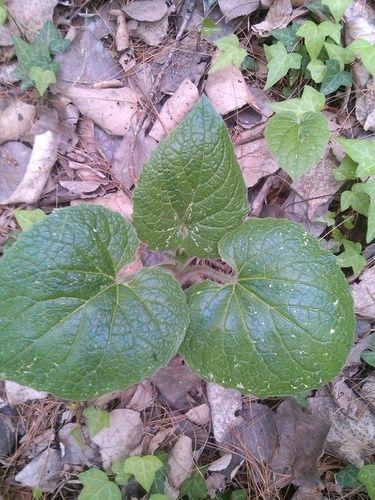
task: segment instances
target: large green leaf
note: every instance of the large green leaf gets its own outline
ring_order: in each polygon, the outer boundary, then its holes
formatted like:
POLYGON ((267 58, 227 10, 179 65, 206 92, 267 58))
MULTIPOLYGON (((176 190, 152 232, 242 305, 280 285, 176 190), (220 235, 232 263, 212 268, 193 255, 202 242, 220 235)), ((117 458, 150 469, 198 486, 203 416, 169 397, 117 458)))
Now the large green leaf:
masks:
POLYGON ((240 224, 247 210, 246 188, 224 123, 219 114, 215 111, 206 97, 202 97, 193 110, 168 138, 161 142, 142 171, 134 197, 134 223, 139 237, 153 249, 174 249, 182 245, 188 255, 202 257, 218 257, 217 243, 224 234, 240 224))
POLYGON ((232 284, 221 285, 208 281, 204 281, 187 290, 191 321, 181 351, 188 364, 205 379, 261 397, 291 394, 320 386, 334 377, 343 365, 353 341, 354 323, 353 301, 347 283, 332 254, 322 248, 317 240, 305 232, 302 226, 286 220, 265 219, 246 222, 238 229, 225 236, 219 244, 220 256, 236 270, 236 276, 232 284))
POLYGON ((326 146, 329 135, 328 124, 326 119, 323 114, 315 112, 308 112, 299 116, 294 113, 287 113, 282 112, 275 115, 269 121, 265 131, 265 135, 268 146, 280 165, 295 181, 320 160, 326 146))
POLYGON ((99 206, 84 205, 56 211, 21 235, 0 262, 0 377, 45 390, 69 399, 87 399, 109 391, 123 388, 151 374, 166 363, 177 350, 184 336, 188 321, 188 314, 184 295, 176 281, 167 273, 160 269, 143 269, 127 282, 117 274, 125 266, 133 261, 138 241, 133 227, 118 214, 99 206))

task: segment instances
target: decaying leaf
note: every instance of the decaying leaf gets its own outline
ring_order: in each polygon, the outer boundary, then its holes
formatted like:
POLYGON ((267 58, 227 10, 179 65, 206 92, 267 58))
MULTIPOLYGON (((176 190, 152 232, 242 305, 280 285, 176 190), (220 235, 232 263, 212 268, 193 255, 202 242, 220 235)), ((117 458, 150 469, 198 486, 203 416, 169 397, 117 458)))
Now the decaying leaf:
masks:
POLYGON ((64 462, 59 450, 52 448, 48 448, 30 462, 15 476, 15 480, 24 486, 31 488, 39 489, 45 492, 54 492, 62 478, 63 468, 64 462))
POLYGON ((370 318, 375 320, 375 267, 373 266, 364 271, 360 277, 359 282, 352 285, 352 291, 354 299, 356 313, 362 316, 370 318))
POLYGON ((122 9, 129 18, 139 21, 143 21, 152 22, 158 21, 164 17, 167 13, 167 7, 166 3, 162 0, 146 0, 140 1, 134 0, 123 6, 122 9))
POLYGON ((267 147, 266 142, 264 138, 260 138, 235 147, 236 156, 242 171, 245 183, 247 187, 253 187, 262 178, 276 172, 279 168, 279 166, 267 147))
POLYGON ((16 141, 26 132, 30 129, 34 119, 36 111, 35 106, 26 103, 20 100, 14 100, 10 102, 5 101, 1 106, 0 111, 0 144, 10 141, 16 141))
POLYGON ((149 380, 145 379, 138 384, 135 392, 132 398, 128 404, 126 408, 137 411, 141 411, 148 407, 153 401, 155 396, 153 386, 149 380))
POLYGON ((162 43, 162 42, 167 35, 169 25, 167 16, 162 19, 154 22, 138 22, 138 23, 135 29, 132 33, 135 37, 142 39, 145 43, 151 46, 156 46, 162 43))
POLYGON ((1 147, 0 167, 6 182, 1 184, 0 204, 23 203, 35 203, 39 198, 47 181, 47 179, 57 158, 57 147, 55 139, 50 131, 35 137, 34 146, 31 153, 30 148, 14 142, 9 142, 1 147))
POLYGON ((191 421, 197 425, 204 425, 208 423, 210 419, 210 410, 209 406, 205 403, 202 404, 191 409, 185 413, 186 417, 191 421))
POLYGON ((208 75, 205 90, 209 99, 216 110, 223 115, 238 109, 249 103, 250 99, 246 83, 241 71, 233 66, 231 66, 208 75))
POLYGON ((274 0, 268 11, 265 19, 261 22, 252 26, 253 31, 260 36, 268 36, 272 30, 286 27, 289 23, 292 17, 293 9, 290 0, 274 0))
POLYGON ((358 90, 356 94, 356 102, 355 109, 356 117, 366 131, 375 131, 375 80, 371 79, 367 84, 367 88, 362 91, 358 90))
POLYGON ((219 6, 221 10, 225 17, 225 21, 227 22, 235 18, 242 16, 247 16, 256 10, 259 6, 259 0, 241 0, 240 2, 237 0, 219 0, 219 6))
POLYGON ((192 439, 182 434, 178 439, 172 450, 168 459, 169 468, 168 478, 171 485, 176 488, 179 488, 186 479, 190 477, 194 464, 193 460, 192 439))
POLYGON ((52 21, 54 9, 58 2, 58 0, 29 0, 26 2, 23 0, 7 0, 7 7, 10 19, 14 22, 16 26, 25 36, 28 40, 32 41, 37 33, 42 27, 46 21, 52 21))
POLYGON ((27 402, 27 401, 45 399, 48 395, 48 393, 43 391, 38 391, 33 389, 16 383, 17 382, 7 381, 6 380, 5 385, 6 396, 8 401, 10 405, 15 405, 27 402))
POLYGON ((101 196, 97 198, 91 198, 83 200, 81 199, 72 201, 71 204, 73 206, 84 203, 88 203, 103 206, 121 214, 125 219, 131 220, 133 211, 132 203, 130 199, 123 191, 120 190, 115 193, 109 193, 105 195, 101 196))
POLYGON ((219 444, 225 442, 227 439, 231 428, 237 425, 242 421, 242 417, 237 416, 237 412, 242 411, 242 399, 241 395, 238 391, 231 389, 226 389, 218 384, 208 383, 207 386, 207 396, 210 407, 212 420, 213 432, 215 439, 219 444))
POLYGON ((85 427, 81 427, 81 431, 83 435, 82 442, 78 443, 75 437, 74 428, 75 430, 78 424, 72 423, 67 423, 59 430, 58 435, 62 450, 62 456, 66 464, 74 465, 93 466, 101 466, 101 460, 99 452, 96 446, 89 442, 89 437, 85 427))

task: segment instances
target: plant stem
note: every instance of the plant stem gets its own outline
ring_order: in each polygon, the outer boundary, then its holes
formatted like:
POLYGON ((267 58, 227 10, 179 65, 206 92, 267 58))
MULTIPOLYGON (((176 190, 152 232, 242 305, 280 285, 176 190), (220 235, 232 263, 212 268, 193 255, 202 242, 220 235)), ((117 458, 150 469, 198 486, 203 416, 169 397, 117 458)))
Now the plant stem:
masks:
POLYGON ((225 274, 210 267, 206 266, 189 266, 184 269, 181 278, 180 277, 181 284, 185 284, 188 280, 190 281, 195 279, 193 278, 201 278, 202 274, 213 281, 221 283, 229 283, 233 281, 235 277, 229 274, 225 274))

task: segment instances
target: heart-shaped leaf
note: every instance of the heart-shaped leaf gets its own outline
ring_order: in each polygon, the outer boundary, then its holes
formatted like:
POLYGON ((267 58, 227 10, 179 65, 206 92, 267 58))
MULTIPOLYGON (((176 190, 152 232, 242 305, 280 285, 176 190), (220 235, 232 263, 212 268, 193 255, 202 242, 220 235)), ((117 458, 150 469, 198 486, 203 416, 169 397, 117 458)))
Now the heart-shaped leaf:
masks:
POLYGON ((302 226, 285 220, 264 219, 247 221, 239 228, 224 237, 219 244, 220 256, 236 269, 236 276, 232 284, 221 285, 208 281, 204 281, 187 290, 188 302, 190 307, 191 323, 181 349, 182 354, 190 366, 205 379, 261 397, 291 394, 320 386, 335 376, 343 365, 353 341, 354 323, 353 302, 348 285, 332 254, 321 248, 317 240, 305 232, 302 226))
POLYGON ((188 321, 188 314, 184 295, 176 281, 162 269, 143 269, 126 283, 118 272, 134 260, 138 241, 133 227, 118 214, 99 206, 83 205, 56 211, 21 235, 0 262, 0 377, 45 390, 69 399, 87 399, 106 392, 123 388, 151 375, 176 352, 184 336, 188 321))
POLYGON ((240 224, 247 210, 246 189, 233 147, 223 120, 213 108, 207 98, 203 96, 193 110, 168 138, 161 142, 142 171, 134 197, 134 215, 133 220, 139 237, 153 249, 175 249, 182 246, 188 255, 213 258, 218 256, 217 244, 223 235, 240 224))
POLYGON ((83 485, 83 489, 79 495, 79 500, 121 500, 122 498, 121 491, 115 483, 109 480, 105 472, 96 468, 92 468, 79 474, 79 479, 83 485))
POLYGON ((293 113, 283 113, 275 114, 269 121, 265 131, 265 135, 268 146, 280 165, 292 178, 295 181, 320 160, 326 146, 329 135, 328 124, 326 119, 323 114, 315 112, 308 112, 299 116, 293 113))

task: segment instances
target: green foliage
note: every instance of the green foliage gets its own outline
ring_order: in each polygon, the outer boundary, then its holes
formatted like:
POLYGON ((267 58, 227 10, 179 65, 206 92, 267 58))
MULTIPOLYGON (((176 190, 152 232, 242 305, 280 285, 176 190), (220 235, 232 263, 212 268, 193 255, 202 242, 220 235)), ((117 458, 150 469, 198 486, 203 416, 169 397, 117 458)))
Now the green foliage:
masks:
POLYGON ((346 467, 336 474, 336 479, 339 484, 344 488, 356 488, 362 485, 358 478, 359 468, 349 463, 346 467))
POLYGON ((316 59, 317 60, 310 61, 310 62, 307 66, 307 70, 311 73, 311 77, 315 83, 321 83, 323 80, 326 73, 327 69, 324 63, 320 60, 316 59))
POLYGON ((33 225, 46 217, 45 213, 41 209, 27 210, 15 209, 14 214, 18 224, 23 231, 30 229, 33 225))
POLYGON ((330 10, 336 22, 340 21, 344 15, 346 10, 353 0, 322 0, 322 3, 327 6, 330 10))
POLYGON ((203 96, 192 112, 160 145, 143 168, 134 196, 134 212, 133 221, 139 237, 152 249, 175 249, 182 246, 188 256, 211 257, 218 257, 217 244, 223 235, 240 224, 247 211, 246 190, 241 172, 225 124, 206 98, 203 96))
POLYGON ((326 38, 329 37, 333 39, 338 45, 340 42, 340 33, 342 28, 340 24, 336 24, 330 21, 325 21, 319 24, 317 24, 312 21, 307 21, 301 25, 296 34, 304 39, 306 48, 311 60, 317 59, 324 45, 326 38))
POLYGON ((370 498, 370 500, 375 500, 375 464, 368 464, 370 465, 366 465, 361 468, 358 474, 358 478, 365 486, 368 494, 370 498))
POLYGON ((362 245, 358 242, 353 242, 343 238, 342 243, 344 247, 344 251, 339 255, 337 257, 337 261, 340 267, 347 268, 351 267, 354 274, 359 274, 364 268, 366 264, 366 259, 361 255, 362 249, 362 245))
POLYGON ((186 497, 190 500, 205 500, 207 497, 207 491, 205 479, 202 471, 198 470, 189 478, 185 480, 182 484, 180 489, 180 493, 181 497, 186 497))
POLYGON ((322 249, 316 240, 305 232, 302 227, 286 220, 254 219, 245 222, 236 230, 224 237, 219 244, 220 256, 236 270, 236 279, 232 284, 220 285, 206 280, 188 289, 187 293, 190 312, 191 322, 180 352, 191 367, 204 379, 229 387, 234 387, 260 397, 291 394, 319 386, 334 376, 343 364, 353 339, 354 321, 351 297, 344 278, 331 253, 322 249))
POLYGON ((153 482, 155 477, 156 472, 163 467, 163 462, 157 457, 153 455, 146 455, 144 456, 135 456, 129 457, 125 460, 123 469, 125 473, 132 474, 137 482, 148 492, 150 491, 153 482))
POLYGON ((272 30, 270 34, 284 45, 287 51, 291 52, 295 50, 300 39, 300 38, 297 34, 300 25, 296 22, 292 22, 291 25, 281 29, 272 30))
POLYGON ((344 70, 345 65, 354 62, 355 58, 354 52, 347 47, 345 48, 333 43, 325 42, 324 47, 326 49, 329 59, 333 59, 338 61, 340 65, 340 71, 344 70))
POLYGON ((121 500, 122 498, 121 492, 117 485, 112 481, 109 480, 105 472, 96 468, 92 468, 78 475, 78 477, 83 485, 83 489, 77 498, 80 500, 121 500))
POLYGON ((356 179, 357 177, 356 173, 358 164, 349 157, 351 156, 346 155, 340 164, 333 172, 334 177, 337 181, 352 180, 356 179))
POLYGON ((211 67, 208 73, 212 73, 230 66, 240 67, 247 54, 246 50, 240 46, 240 43, 237 36, 233 34, 222 38, 213 43, 218 47, 219 51, 215 57, 211 67))
POLYGON ((92 438, 99 432, 104 428, 109 427, 110 422, 109 418, 109 414, 108 412, 92 406, 87 408, 83 412, 83 414, 86 418, 87 424, 89 431, 90 437, 92 438))
POLYGON ((323 78, 320 91, 325 95, 327 95, 338 90, 342 86, 350 87, 352 84, 352 78, 350 72, 341 70, 339 61, 334 59, 332 60, 327 60, 325 66, 326 64, 326 71, 323 78))
POLYGON ((375 337, 373 334, 370 348, 370 350, 365 350, 362 354, 361 356, 364 361, 368 364, 373 367, 375 367, 375 337))
POLYGON ((212 19, 208 18, 204 18, 202 22, 202 27, 201 32, 203 37, 209 37, 216 33, 219 29, 212 19))
POLYGON ((341 137, 337 137, 336 140, 343 148, 353 161, 358 162, 358 167, 356 171, 356 177, 365 177, 375 175, 375 141, 367 139, 346 139, 341 137))
POLYGON ((14 73, 16 77, 22 80, 22 88, 26 89, 34 84, 41 96, 43 95, 49 84, 56 82, 56 74, 58 70, 58 65, 57 61, 53 60, 52 56, 64 51, 68 48, 70 41, 62 38, 52 21, 46 21, 42 28, 37 35, 33 43, 26 42, 19 37, 14 35, 13 40, 18 61, 18 65, 14 73))
POLYGON ((361 39, 357 39, 347 48, 352 51, 356 54, 356 56, 360 58, 363 64, 373 77, 375 77, 375 45, 370 43, 366 40, 361 39))
POLYGON ((300 54, 288 53, 284 44, 278 41, 276 44, 268 46, 264 44, 265 55, 266 53, 268 71, 266 83, 264 89, 267 90, 285 76, 290 69, 299 69, 301 65, 301 60, 302 58, 300 54))
POLYGON ((4 24, 6 20, 7 16, 7 9, 5 4, 5 0, 0 0, 0 26, 4 24))
POLYGON ((124 466, 125 460, 121 460, 114 462, 111 466, 112 473, 115 475, 115 481, 117 485, 122 486, 126 485, 128 484, 131 477, 131 474, 125 473, 124 470, 124 466))
POLYGON ((323 109, 325 103, 325 99, 323 95, 310 86, 306 85, 300 98, 294 98, 290 99, 280 102, 276 102, 271 105, 272 110, 277 113, 292 113, 298 117, 302 117, 306 113, 311 112, 315 112, 317 113, 323 109))

